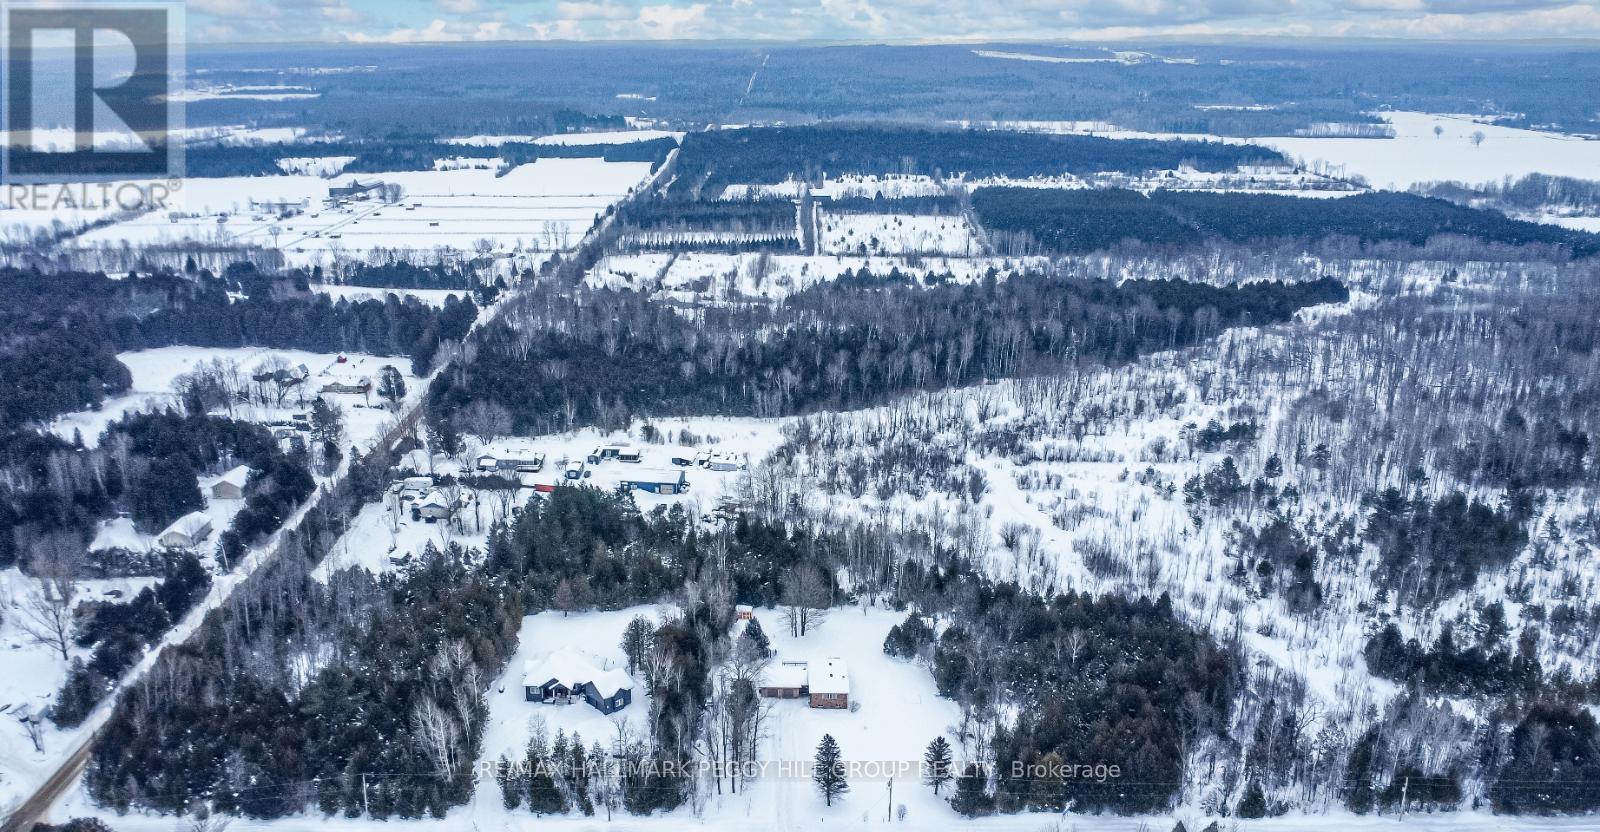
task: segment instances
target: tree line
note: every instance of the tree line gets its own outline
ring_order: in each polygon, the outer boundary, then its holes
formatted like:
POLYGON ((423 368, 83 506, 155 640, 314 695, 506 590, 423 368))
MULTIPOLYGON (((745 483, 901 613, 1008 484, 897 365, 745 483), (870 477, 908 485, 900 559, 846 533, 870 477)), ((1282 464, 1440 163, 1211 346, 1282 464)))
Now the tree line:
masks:
POLYGON ((660 416, 706 412, 768 416, 875 404, 901 392, 957 387, 994 379, 1050 373, 1085 362, 1122 362, 1146 352, 1196 343, 1231 326, 1280 322, 1305 305, 1344 301, 1346 289, 1331 278, 1289 285, 1270 281, 1226 288, 1181 281, 1128 281, 1119 285, 1056 275, 1020 274, 1000 281, 992 275, 973 284, 942 284, 927 288, 887 281, 814 286, 775 306, 701 308, 694 321, 646 296, 603 289, 534 287, 519 300, 530 313, 515 312, 482 332, 471 368, 438 376, 430 400, 433 423, 443 425, 477 401, 492 402, 508 411, 517 430, 541 434, 592 423, 621 428, 634 415, 660 416))
POLYGON ((1460 206, 1444 200, 1400 193, 1376 192, 1331 199, 1313 199, 1267 194, 1211 193, 1158 190, 1150 193, 1112 189, 979 188, 971 199, 983 227, 1054 253, 1079 254, 1132 245, 1162 250, 1179 250, 1214 243, 1252 248, 1313 247, 1328 241, 1349 240, 1362 250, 1385 246, 1423 247, 1433 240, 1446 236, 1514 248, 1532 247, 1540 257, 1553 250, 1584 258, 1600 252, 1600 235, 1506 217, 1498 211, 1460 206))

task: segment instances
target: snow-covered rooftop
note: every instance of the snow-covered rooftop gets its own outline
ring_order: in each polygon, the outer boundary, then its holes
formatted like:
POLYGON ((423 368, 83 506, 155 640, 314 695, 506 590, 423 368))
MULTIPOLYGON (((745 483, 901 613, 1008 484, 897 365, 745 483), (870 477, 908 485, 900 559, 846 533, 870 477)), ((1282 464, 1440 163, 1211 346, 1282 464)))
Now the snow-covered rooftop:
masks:
POLYGON ((808 666, 806 662, 783 662, 769 668, 766 672, 766 679, 765 686, 775 688, 800 688, 805 686, 807 682, 808 666))
POLYGON ((540 687, 553 680, 572 691, 587 681, 597 681, 606 671, 600 671, 598 662, 592 657, 572 649, 562 649, 548 654, 542 658, 528 661, 524 666, 524 687, 540 687))
POLYGON ((171 533, 178 533, 193 538, 201 535, 211 527, 211 518, 205 511, 196 511, 179 518, 161 532, 160 537, 164 537, 171 533))
POLYGON ((601 671, 588 681, 592 682, 601 698, 609 699, 615 696, 622 690, 631 690, 634 685, 633 679, 623 670, 619 668, 614 668, 609 670, 601 671))
POLYGON ((850 692, 847 666, 841 658, 829 657, 818 663, 809 675, 810 693, 843 694, 850 692))
POLYGON ((245 465, 240 465, 231 469, 220 476, 217 481, 218 485, 224 483, 236 486, 242 489, 246 486, 249 477, 251 473, 251 469, 245 465))

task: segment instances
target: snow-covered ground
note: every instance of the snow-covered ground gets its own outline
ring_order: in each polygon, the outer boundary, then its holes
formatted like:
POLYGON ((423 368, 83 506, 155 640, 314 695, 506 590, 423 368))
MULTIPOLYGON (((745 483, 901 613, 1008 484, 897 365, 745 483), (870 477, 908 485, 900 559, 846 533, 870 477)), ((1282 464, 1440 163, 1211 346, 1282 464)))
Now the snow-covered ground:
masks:
MULTIPOLYGON (((235 818, 229 828, 249 832, 463 828, 494 832, 526 832, 539 829, 604 830, 796 830, 892 828, 1010 832, 1164 832, 1180 820, 1197 832, 1216 819, 1222 829, 1250 832, 1319 832, 1406 829, 1445 832, 1517 832, 1538 830, 1590 832, 1600 827, 1592 818, 1497 817, 1485 812, 1357 816, 1342 812, 1245 821, 1182 811, 1172 815, 1121 817, 1032 813, 971 819, 961 817, 917 778, 916 766, 927 743, 942 733, 962 758, 953 728, 960 716, 954 701, 939 698, 926 668, 884 655, 881 645, 889 629, 905 616, 882 608, 845 607, 832 610, 826 622, 803 638, 792 637, 772 609, 755 611, 776 651, 775 661, 841 657, 849 667, 851 700, 861 703, 858 710, 813 710, 802 700, 773 700, 759 759, 762 776, 739 794, 712 795, 697 813, 688 807, 646 818, 621 814, 535 816, 525 810, 505 811, 494 779, 481 776, 473 801, 451 811, 443 821, 324 818, 317 814, 271 821, 235 818), (823 733, 833 735, 853 773, 848 794, 826 808, 805 770, 823 733), (890 773, 894 775, 893 802, 888 799, 890 773)), ((625 724, 637 738, 649 713, 649 699, 640 685, 630 706, 608 717, 584 703, 549 705, 525 701, 521 685, 525 662, 559 650, 575 650, 620 668, 625 662, 619 646, 622 629, 637 614, 656 621, 671 611, 645 605, 621 610, 570 614, 548 612, 524 618, 517 651, 488 692, 490 710, 480 766, 520 755, 537 723, 553 738, 559 730, 607 747, 625 724)), ((128 832, 169 832, 173 818, 135 813, 115 817, 93 806, 80 786, 55 810, 54 818, 98 814, 128 832)))
POLYGON ((1600 142, 1573 136, 1501 126, 1468 116, 1399 112, 1379 113, 1395 129, 1393 139, 1271 137, 1255 141, 1329 172, 1360 176, 1376 187, 1404 189, 1421 182, 1454 181, 1477 184, 1536 173, 1591 179, 1600 178, 1600 142), (1481 144, 1474 140, 1481 133, 1481 144))
MULTIPOLYGON (((392 364, 404 374, 409 389, 425 383, 409 373, 409 358, 346 353, 344 363, 338 361, 340 355, 264 348, 212 348, 179 346, 120 353, 117 359, 128 367, 133 380, 130 392, 104 401, 98 409, 62 415, 49 424, 49 430, 69 440, 78 432, 86 445, 95 445, 106 426, 129 412, 177 405, 172 380, 214 360, 236 364, 246 379, 250 371, 280 357, 288 367, 304 364, 312 375, 289 395, 281 407, 235 406, 233 417, 257 421, 287 418, 290 412, 302 412, 327 381, 367 377, 375 382, 381 367, 392 364)), ((347 437, 363 442, 377 435, 377 429, 392 416, 387 410, 378 407, 378 397, 330 392, 327 396, 344 408, 347 437)))
POLYGON ((982 252, 982 248, 977 236, 965 217, 960 215, 854 214, 833 213, 818 209, 819 226, 818 245, 821 252, 827 254, 888 255, 923 254, 971 257, 982 252))
MULTIPOLYGON (((303 362, 314 372, 306 387, 349 374, 375 376, 382 364, 393 363, 405 373, 410 362, 352 354, 346 363, 327 367, 338 357, 293 351, 229 350, 176 347, 122 354, 134 375, 136 388, 142 383, 157 390, 176 375, 212 358, 239 361, 242 366, 256 366, 269 355, 278 354, 294 363, 303 362)), ((0 806, 13 806, 61 765, 66 755, 102 724, 114 695, 107 698, 81 727, 63 731, 45 722, 41 750, 37 752, 18 724, 5 719, 0 736, 0 806)), ((22 704, 49 704, 65 679, 67 664, 59 655, 28 644, 17 629, 17 610, 6 609, 0 629, 0 643, 9 652, 0 681, 0 706, 13 699, 22 704)), ((216 607, 261 564, 266 545, 251 550, 229 573, 215 573, 211 592, 164 636, 160 646, 183 643, 197 630, 206 611, 216 607)), ((392 412, 367 403, 361 394, 324 394, 343 408, 347 443, 362 449, 370 448, 393 418, 392 412)), ((199 551, 208 567, 215 542, 243 504, 238 500, 208 498, 206 510, 214 529, 199 551)), ((123 519, 102 523, 95 543, 136 548, 149 540, 123 519)), ((125 599, 151 579, 83 580, 80 598, 103 597, 108 590, 123 590, 125 599)), ((301 406, 287 401, 284 407, 236 407, 234 417, 258 421, 283 419, 301 406)), ((26 584, 33 581, 13 569, 0 573, 0 597, 18 600, 26 597, 26 584)), ((413 406, 426 388, 427 380, 407 376, 408 394, 401 407, 413 406)), ((152 648, 120 684, 141 675, 153 663, 157 650, 152 648)), ((316 476, 320 485, 347 474, 348 454, 335 472, 316 476)), ((298 508, 285 522, 285 528, 299 525, 310 504, 298 508)), ((86 443, 99 435, 85 430, 86 443)), ((208 485, 215 477, 201 477, 201 485, 208 485)), ((100 414, 92 414, 101 426, 100 414)))
POLYGON ((355 156, 306 156, 280 158, 277 162, 278 168, 287 174, 296 174, 323 177, 331 177, 338 174, 345 167, 355 160, 355 156))
POLYGON ((954 280, 964 283, 980 279, 992 269, 1001 274, 1047 265, 1047 257, 868 256, 848 255, 787 255, 688 253, 677 255, 655 253, 606 256, 585 278, 592 284, 641 291, 660 291, 664 299, 730 302, 751 299, 779 300, 801 290, 865 269, 877 275, 888 275, 893 269, 916 280, 949 274, 954 280))
MULTIPOLYGON (((149 213, 85 233, 74 242, 80 246, 168 244, 183 241, 277 247, 296 265, 311 265, 345 257, 364 258, 376 250, 416 253, 423 260, 435 259, 444 250, 467 252, 557 251, 572 248, 611 204, 631 191, 649 174, 650 163, 576 159, 540 159, 497 176, 497 170, 478 167, 385 173, 351 178, 399 185, 401 198, 393 205, 374 198, 325 207, 329 186, 348 182, 304 173, 280 176, 183 179, 168 210, 149 213)), ((32 212, 1 212, 0 225, 48 223, 49 217, 32 212)), ((306 157, 299 169, 327 170, 329 159, 306 157)))
MULTIPOLYGON (((627 667, 620 645, 626 623, 641 615, 658 623, 669 610, 643 606, 619 610, 568 614, 552 611, 524 617, 516 652, 488 692, 489 715, 480 764, 492 764, 503 755, 515 761, 525 754, 533 722, 541 721, 552 740, 558 731, 581 735, 586 746, 597 742, 608 748, 624 729, 637 739, 648 735, 649 698, 646 688, 635 679, 634 698, 629 706, 608 716, 583 701, 559 706, 526 701, 523 682, 526 664, 553 653, 566 650, 590 657, 597 670, 627 667)), ((501 810, 498 785, 491 777, 482 777, 479 782, 475 806, 501 810)))
POLYGON ((188 102, 226 100, 290 101, 295 100, 305 100, 318 98, 321 94, 307 87, 290 85, 222 85, 218 86, 198 86, 187 89, 173 96, 173 100, 188 102))
POLYGON ((413 298, 435 307, 442 307, 448 297, 455 297, 461 299, 471 296, 469 291, 462 289, 433 289, 373 287, 327 284, 311 284, 312 291, 326 294, 335 299, 345 299, 353 301, 370 299, 383 300, 389 295, 394 295, 400 298, 413 298))
POLYGON ((548 145, 582 145, 621 144, 665 138, 680 140, 684 134, 680 131, 672 131, 652 129, 601 131, 558 134, 541 136, 525 135, 477 135, 451 138, 445 141, 465 146, 496 147, 509 143, 530 143, 548 145))

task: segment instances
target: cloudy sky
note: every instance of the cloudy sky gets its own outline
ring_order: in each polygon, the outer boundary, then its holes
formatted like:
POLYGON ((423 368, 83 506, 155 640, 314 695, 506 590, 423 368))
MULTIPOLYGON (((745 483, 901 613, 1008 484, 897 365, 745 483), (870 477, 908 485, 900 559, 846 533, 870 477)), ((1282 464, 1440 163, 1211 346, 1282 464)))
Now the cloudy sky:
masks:
POLYGON ((1140 0, 643 0, 210 0, 188 0, 191 42, 287 41, 430 42, 512 39, 813 39, 895 41, 997 39, 1112 39, 1160 36, 1257 35, 1439 38, 1600 37, 1600 0, 1140 0))

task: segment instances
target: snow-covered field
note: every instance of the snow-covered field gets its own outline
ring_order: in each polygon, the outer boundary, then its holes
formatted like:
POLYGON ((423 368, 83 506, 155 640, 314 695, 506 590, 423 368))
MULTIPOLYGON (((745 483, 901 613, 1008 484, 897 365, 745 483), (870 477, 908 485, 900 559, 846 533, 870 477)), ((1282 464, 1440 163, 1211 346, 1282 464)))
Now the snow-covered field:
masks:
MULTIPOLYGON (((290 261, 304 266, 344 257, 363 258, 378 250, 416 253, 421 260, 437 259, 441 251, 472 252, 560 251, 573 247, 611 204, 634 189, 649 173, 649 164, 583 159, 540 159, 498 176, 494 169, 472 168, 399 172, 352 177, 367 183, 377 180, 400 186, 401 198, 393 205, 373 198, 324 207, 330 185, 348 183, 306 174, 183 180, 171 210, 149 213, 83 234, 75 242, 82 246, 170 244, 183 241, 281 248, 290 261)), ((31 215, 0 218, 0 224, 42 221, 31 215)), ((305 166, 328 167, 328 160, 307 158, 305 166)))
POLYGON ((1600 142, 1573 136, 1501 126, 1467 116, 1400 112, 1379 113, 1395 129, 1393 139, 1267 137, 1256 141, 1329 172, 1363 176, 1373 187, 1404 189, 1421 182, 1454 181, 1476 184, 1536 173, 1591 179, 1600 178, 1600 142), (1474 140, 1481 133, 1481 143, 1474 140))
POLYGON ((837 214, 818 209, 818 248, 825 254, 888 255, 926 254, 971 257, 982 252, 982 247, 971 226, 962 215, 943 216, 896 214, 837 214))

